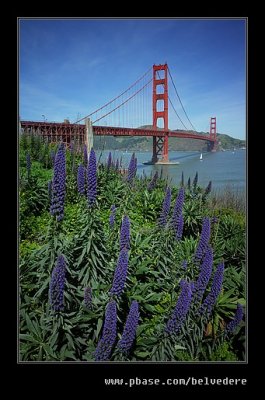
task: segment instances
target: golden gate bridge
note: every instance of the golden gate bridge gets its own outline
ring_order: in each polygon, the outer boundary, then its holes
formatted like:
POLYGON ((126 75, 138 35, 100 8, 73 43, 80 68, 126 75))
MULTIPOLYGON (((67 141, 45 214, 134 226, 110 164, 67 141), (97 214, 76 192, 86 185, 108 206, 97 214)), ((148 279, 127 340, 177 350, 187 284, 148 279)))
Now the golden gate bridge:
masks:
POLYGON ((28 134, 36 134, 41 136, 45 140, 49 142, 58 142, 62 141, 67 145, 76 140, 79 145, 86 144, 89 151, 93 146, 93 136, 112 136, 116 137, 129 136, 141 136, 153 138, 153 153, 151 163, 169 163, 169 150, 168 141, 170 137, 202 140, 207 142, 207 151, 216 151, 217 144, 216 117, 211 117, 209 134, 203 134, 196 131, 188 116, 178 93, 169 68, 167 64, 154 65, 128 88, 120 94, 105 104, 89 114, 73 123, 65 120, 63 123, 42 121, 20 121, 21 131, 28 134), (179 115, 169 94, 169 81, 168 76, 187 120, 193 129, 188 129, 179 115), (181 129, 173 130, 169 129, 169 105, 171 108, 171 116, 176 116, 178 120, 185 129, 181 129), (152 107, 150 105, 152 99, 152 107))

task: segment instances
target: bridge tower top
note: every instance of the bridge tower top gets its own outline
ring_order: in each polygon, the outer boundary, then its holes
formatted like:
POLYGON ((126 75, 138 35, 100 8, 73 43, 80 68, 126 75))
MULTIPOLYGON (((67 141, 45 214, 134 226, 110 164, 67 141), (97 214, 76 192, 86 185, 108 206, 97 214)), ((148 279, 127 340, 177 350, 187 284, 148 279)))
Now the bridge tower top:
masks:
POLYGON ((153 65, 153 128, 157 128, 157 119, 162 118, 164 122, 163 130, 168 130, 168 67, 166 63, 162 65, 153 65), (159 107, 160 109, 159 111, 157 101, 162 99, 163 103, 163 107, 159 107), (158 90, 158 86, 162 86, 162 89, 158 90), (160 70, 163 77, 159 75, 160 70))

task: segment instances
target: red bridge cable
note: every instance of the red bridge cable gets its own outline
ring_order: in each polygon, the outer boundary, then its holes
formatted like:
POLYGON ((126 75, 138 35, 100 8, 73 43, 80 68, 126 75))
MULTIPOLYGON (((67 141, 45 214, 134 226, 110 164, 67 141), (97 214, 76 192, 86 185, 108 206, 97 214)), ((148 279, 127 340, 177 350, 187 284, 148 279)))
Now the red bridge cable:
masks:
POLYGON ((147 83, 136 92, 115 108, 110 111, 94 121, 92 121, 92 125, 93 124, 102 119, 108 115, 115 111, 119 108, 126 103, 140 92, 151 82, 152 82, 153 79, 150 79, 147 83))
MULTIPOLYGON (((188 129, 183 122, 177 112, 174 106, 173 105, 173 104, 168 94, 168 99, 172 107, 178 118, 186 130, 188 130, 188 129)), ((157 71, 159 79, 161 79, 159 72, 160 71, 157 71)))
POLYGON ((93 112, 82 118, 75 122, 76 123, 77 123, 92 115, 101 110, 119 98, 127 92, 140 81, 151 71, 152 67, 151 67, 146 71, 147 72, 143 75, 132 84, 132 85, 119 95, 104 105, 93 112))
POLYGON ((177 112, 174 106, 173 105, 173 104, 169 96, 168 95, 168 99, 174 111, 182 124, 185 128, 187 131, 188 129, 183 122, 177 112))
POLYGON ((179 100, 183 110, 187 118, 191 125, 194 130, 195 132, 196 130, 194 126, 191 122, 187 114, 181 101, 180 97, 178 93, 172 77, 169 67, 168 66, 168 71, 173 85, 176 92, 177 96, 179 100))

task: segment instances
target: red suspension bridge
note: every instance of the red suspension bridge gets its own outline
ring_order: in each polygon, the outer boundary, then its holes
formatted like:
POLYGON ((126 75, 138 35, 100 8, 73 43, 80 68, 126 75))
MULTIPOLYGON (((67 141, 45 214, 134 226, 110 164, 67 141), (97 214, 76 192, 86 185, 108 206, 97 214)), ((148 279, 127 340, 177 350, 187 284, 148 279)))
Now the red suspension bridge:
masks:
POLYGON ((22 132, 40 135, 49 142, 57 142, 62 141, 69 145, 73 140, 81 145, 85 142, 90 149, 93 145, 93 135, 116 136, 138 136, 153 137, 153 150, 152 163, 161 162, 167 163, 169 154, 168 141, 170 137, 193 139, 207 141, 207 151, 216 151, 217 143, 216 117, 211 117, 209 134, 202 134, 196 131, 185 110, 178 93, 167 63, 162 65, 154 65, 141 77, 122 93, 101 107, 84 117, 79 119, 73 124, 66 120, 62 123, 42 121, 20 121, 22 132), (175 93, 182 108, 184 115, 192 129, 189 130, 177 111, 169 95, 169 85, 168 74, 175 93), (171 121, 175 116, 185 129, 177 129, 173 130, 169 129, 169 116, 171 121), (103 125, 98 125, 99 121, 103 121, 103 125), (80 123, 85 120, 85 124, 80 123), (169 105, 171 106, 169 114, 169 105))

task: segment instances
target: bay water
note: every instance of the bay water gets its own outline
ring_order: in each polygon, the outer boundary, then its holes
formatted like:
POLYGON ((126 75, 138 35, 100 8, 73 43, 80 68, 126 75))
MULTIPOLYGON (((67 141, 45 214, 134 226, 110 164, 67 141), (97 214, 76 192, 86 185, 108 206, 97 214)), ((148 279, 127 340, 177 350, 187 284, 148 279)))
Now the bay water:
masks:
MULTIPOLYGON (((143 163, 151 160, 152 156, 152 152, 135 152, 137 159, 137 176, 144 175, 149 176, 157 171, 164 177, 168 177, 168 181, 170 185, 179 185, 181 180, 182 170, 184 175, 184 182, 186 183, 189 177, 193 180, 197 171, 198 173, 198 184, 203 187, 206 187, 209 181, 212 180, 212 189, 221 192, 228 187, 233 191, 242 192, 246 192, 247 169, 246 171, 247 161, 247 154, 246 150, 240 149, 233 150, 235 151, 230 150, 214 152, 215 153, 208 152, 202 153, 202 160, 200 160, 200 153, 192 151, 170 151, 169 156, 169 160, 173 162, 179 162, 179 164, 173 165, 144 165, 143 163)), ((114 159, 121 158, 123 168, 128 168, 129 162, 133 152, 127 152, 115 150, 111 152, 114 159)), ((108 149, 101 152, 97 150, 97 156, 100 156, 101 161, 105 162, 109 153, 108 149)))

